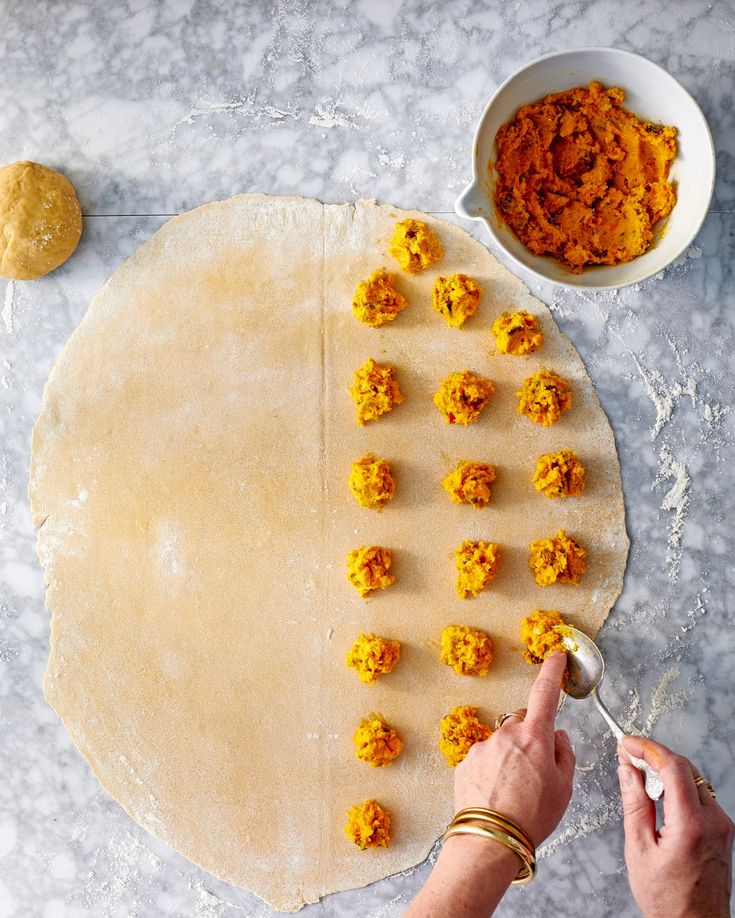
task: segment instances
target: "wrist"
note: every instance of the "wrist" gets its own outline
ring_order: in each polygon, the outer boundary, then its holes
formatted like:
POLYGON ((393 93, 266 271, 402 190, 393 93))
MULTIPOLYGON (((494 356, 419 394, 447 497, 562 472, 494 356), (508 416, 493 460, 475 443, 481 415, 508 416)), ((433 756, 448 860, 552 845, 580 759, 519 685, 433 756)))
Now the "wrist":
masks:
POLYGON ((506 878, 509 886, 522 865, 520 858, 502 843, 490 838, 483 838, 471 835, 454 835, 444 842, 437 864, 443 861, 446 867, 453 870, 460 864, 463 873, 481 876, 493 875, 499 879, 506 878))

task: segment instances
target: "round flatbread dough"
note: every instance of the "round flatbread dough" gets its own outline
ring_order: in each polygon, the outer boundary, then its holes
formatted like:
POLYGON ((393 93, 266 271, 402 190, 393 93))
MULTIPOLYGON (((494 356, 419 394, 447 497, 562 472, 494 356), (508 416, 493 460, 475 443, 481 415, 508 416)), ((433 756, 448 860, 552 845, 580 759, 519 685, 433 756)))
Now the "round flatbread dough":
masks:
POLYGON ((580 359, 542 304, 477 242, 451 223, 370 203, 324 206, 314 200, 247 195, 197 209, 170 221, 118 269, 96 297, 51 374, 34 434, 30 492, 52 615, 51 650, 45 685, 47 696, 103 785, 143 827, 220 878, 250 889, 280 910, 294 910, 332 891, 368 883, 422 861, 452 816, 451 773, 438 747, 441 720, 453 706, 472 705, 484 723, 523 704, 536 671, 520 656, 519 621, 537 608, 559 609, 566 620, 594 635, 620 591, 628 548, 614 437, 580 359), (391 325, 375 330, 356 320, 350 306, 357 283, 381 266, 396 270, 388 251, 396 220, 418 218, 436 230, 445 253, 436 268, 398 278, 409 305, 391 325), (563 528, 588 548, 588 569, 579 586, 538 587, 528 567, 529 543, 563 528), (359 427, 347 386, 369 356, 395 367, 406 402, 368 426, 359 427), (443 377, 466 368, 492 380, 497 390, 476 424, 448 426, 431 401, 443 377), (574 406, 548 430, 517 414, 515 391, 541 365, 557 370, 573 388, 574 406), (495 652, 488 676, 468 680, 440 663, 438 642, 444 627, 458 622, 488 632, 495 652), (586 466, 585 494, 561 503, 536 493, 531 480, 539 454, 572 448, 586 466), (456 597, 453 551, 466 539, 498 542, 502 564, 493 583, 474 600, 456 597), (463 330, 449 328, 432 307, 432 288, 438 271, 470 274, 484 290, 478 313, 463 330), (397 481, 396 496, 380 515, 357 506, 348 484, 352 461, 369 451, 389 459, 397 481), (370 711, 380 711, 406 744, 402 756, 388 767, 373 770, 355 758, 352 735, 370 711), (538 318, 546 340, 540 350, 524 358, 498 356, 489 331, 495 318, 507 309, 526 309, 538 318), (344 663, 357 635, 369 630, 401 642, 401 665, 368 687, 344 663), (393 551, 395 583, 363 600, 347 579, 345 560, 351 549, 378 544, 393 551), (480 510, 452 502, 440 483, 462 460, 490 462, 497 470, 490 505, 480 510), (369 798, 392 814, 391 847, 360 852, 343 833, 349 808, 369 798))
POLYGON ((82 231, 82 214, 74 188, 65 176, 49 167, 29 161, 19 161, 0 169, 0 276, 18 280, 29 280, 43 277, 66 261, 77 247, 82 231))

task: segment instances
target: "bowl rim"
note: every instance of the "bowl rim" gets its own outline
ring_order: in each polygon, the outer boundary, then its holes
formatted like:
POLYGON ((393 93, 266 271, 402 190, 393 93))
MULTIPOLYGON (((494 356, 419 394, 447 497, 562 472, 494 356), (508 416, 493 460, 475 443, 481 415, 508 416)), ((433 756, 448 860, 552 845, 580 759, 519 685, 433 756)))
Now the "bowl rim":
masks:
POLYGON ((612 46, 585 45, 559 51, 547 52, 520 66, 500 83, 487 101, 477 122, 472 141, 472 179, 455 200, 455 211, 461 218, 478 220, 484 223, 491 237, 512 262, 537 278, 563 288, 574 290, 601 290, 618 289, 644 282, 669 267, 691 244, 698 234, 708 214, 714 191, 716 179, 716 150, 709 124, 699 104, 682 83, 661 65, 639 53, 612 46), (567 57, 571 55, 590 52, 603 55, 620 56, 638 59, 660 71, 664 76, 673 81, 688 98, 701 120, 712 166, 711 177, 701 218, 693 227, 686 240, 667 262, 642 276, 617 283, 581 284, 556 279, 522 262, 514 253, 509 250, 491 225, 487 217, 481 213, 471 216, 459 205, 463 198, 476 188, 482 187, 478 170, 479 140, 491 108, 496 99, 509 84, 526 71, 546 60, 567 57))

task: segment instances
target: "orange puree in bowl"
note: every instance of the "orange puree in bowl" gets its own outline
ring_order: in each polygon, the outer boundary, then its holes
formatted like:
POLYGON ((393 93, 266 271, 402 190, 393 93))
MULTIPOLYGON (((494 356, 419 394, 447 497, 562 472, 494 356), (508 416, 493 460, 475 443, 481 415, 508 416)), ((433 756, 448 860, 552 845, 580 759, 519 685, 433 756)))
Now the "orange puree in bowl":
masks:
POLYGON ((644 121, 622 108, 625 93, 619 88, 606 89, 597 82, 551 95, 519 109, 514 118, 499 129, 496 138, 497 147, 495 203, 498 214, 533 254, 552 256, 578 274, 586 265, 614 265, 634 259, 651 247, 655 222, 669 215, 677 198, 667 175, 677 152, 675 128, 644 121))

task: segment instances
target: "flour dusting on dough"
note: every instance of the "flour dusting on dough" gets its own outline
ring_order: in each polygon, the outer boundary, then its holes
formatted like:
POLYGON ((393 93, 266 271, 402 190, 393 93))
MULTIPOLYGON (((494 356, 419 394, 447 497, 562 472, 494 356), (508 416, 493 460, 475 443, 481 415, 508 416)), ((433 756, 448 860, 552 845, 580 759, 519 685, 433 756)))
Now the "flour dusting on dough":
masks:
POLYGON ((158 536, 156 546, 156 554, 163 574, 176 576, 181 572, 182 566, 179 557, 179 535, 170 523, 160 522, 158 529, 158 536))

